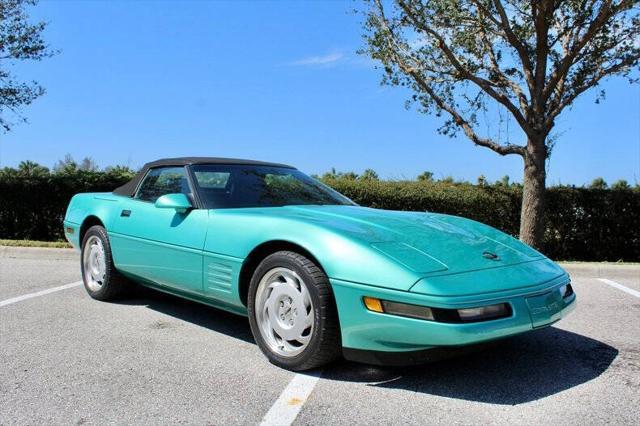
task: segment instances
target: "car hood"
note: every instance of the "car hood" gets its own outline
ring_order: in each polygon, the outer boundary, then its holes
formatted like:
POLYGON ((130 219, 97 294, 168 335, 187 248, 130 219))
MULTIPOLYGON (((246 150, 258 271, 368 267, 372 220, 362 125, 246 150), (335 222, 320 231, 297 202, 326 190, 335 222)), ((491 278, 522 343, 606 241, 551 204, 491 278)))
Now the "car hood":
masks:
POLYGON ((430 213, 381 210, 356 206, 290 206, 283 209, 289 214, 304 220, 313 222, 331 230, 370 245, 374 249, 393 259, 410 270, 422 276, 440 275, 503 267, 545 258, 540 253, 510 236, 484 224, 460 217, 430 213))

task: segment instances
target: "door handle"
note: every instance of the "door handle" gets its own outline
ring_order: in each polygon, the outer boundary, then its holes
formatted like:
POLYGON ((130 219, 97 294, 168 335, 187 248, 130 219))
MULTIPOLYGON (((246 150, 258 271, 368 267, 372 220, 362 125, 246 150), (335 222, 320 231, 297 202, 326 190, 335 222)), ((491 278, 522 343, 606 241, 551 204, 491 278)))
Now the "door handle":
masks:
POLYGON ((121 215, 119 216, 124 217, 130 217, 131 213, 131 210, 122 210, 121 215))

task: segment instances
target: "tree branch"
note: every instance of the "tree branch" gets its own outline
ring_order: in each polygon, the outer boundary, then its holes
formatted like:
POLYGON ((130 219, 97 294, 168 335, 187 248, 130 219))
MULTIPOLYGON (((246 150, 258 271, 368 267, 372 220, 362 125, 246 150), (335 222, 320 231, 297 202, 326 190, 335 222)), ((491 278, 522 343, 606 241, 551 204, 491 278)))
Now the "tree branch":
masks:
POLYGON ((490 63, 490 70, 497 76, 501 83, 509 87, 515 94, 519 102, 520 108, 526 115, 529 113, 529 105, 527 99, 519 85, 510 79, 506 77, 500 68, 492 43, 489 41, 484 23, 485 11, 478 9, 479 19, 477 23, 482 41, 488 54, 490 63))
MULTIPOLYGON (((512 144, 502 145, 488 138, 483 138, 477 135, 469 121, 465 119, 450 105, 440 96, 436 92, 418 70, 407 63, 402 56, 398 54, 398 44, 395 36, 386 19, 383 7, 380 0, 374 0, 380 14, 379 18, 380 24, 386 33, 385 42, 395 62, 404 73, 411 76, 417 85, 429 95, 440 109, 445 111, 451 115, 456 125, 463 129, 464 133, 474 144, 488 148, 501 155, 517 154, 523 156, 525 155, 525 148, 521 146, 512 144)), ((419 63, 415 58, 411 58, 412 62, 419 63)))
POLYGON ((436 39, 439 47, 453 66, 460 74, 474 83, 489 95, 508 109, 527 135, 531 135, 533 130, 521 112, 511 101, 508 97, 501 93, 496 92, 491 86, 491 82, 470 72, 460 61, 450 48, 442 36, 423 21, 418 19, 414 11, 406 4, 404 0, 398 0, 398 3, 405 12, 414 25, 422 31, 430 35, 436 39))
POLYGON ((494 4, 500 16, 501 27, 504 31, 508 42, 515 48, 522 64, 524 73, 531 95, 533 96, 534 83, 533 74, 533 68, 526 47, 514 33, 509 22, 509 19, 500 0, 494 0, 494 4))
POLYGON ((622 10, 633 4, 633 0, 622 0, 615 6, 611 7, 612 0, 604 0, 595 19, 589 25, 586 32, 580 37, 580 26, 576 29, 571 46, 556 68, 552 73, 543 91, 542 101, 546 103, 554 91, 556 91, 556 86, 561 79, 565 79, 568 72, 571 67, 575 62, 576 57, 588 42, 595 36, 597 32, 607 21, 610 18, 622 10))
POLYGON ((606 76, 614 74, 626 67, 630 66, 640 60, 640 54, 636 54, 628 57, 624 60, 607 68, 603 68, 590 79, 581 85, 574 88, 570 95, 563 99, 558 101, 558 105, 549 113, 544 125, 548 128, 552 127, 554 119, 560 114, 563 109, 569 105, 581 94, 590 88, 598 84, 599 81, 606 76))
POLYGON ((535 55, 536 59, 535 74, 535 90, 532 96, 532 101, 535 117, 536 124, 540 126, 544 112, 543 91, 546 78, 546 73, 549 50, 548 43, 549 17, 553 12, 551 0, 540 0, 542 1, 531 0, 531 7, 536 35, 536 44, 535 55))

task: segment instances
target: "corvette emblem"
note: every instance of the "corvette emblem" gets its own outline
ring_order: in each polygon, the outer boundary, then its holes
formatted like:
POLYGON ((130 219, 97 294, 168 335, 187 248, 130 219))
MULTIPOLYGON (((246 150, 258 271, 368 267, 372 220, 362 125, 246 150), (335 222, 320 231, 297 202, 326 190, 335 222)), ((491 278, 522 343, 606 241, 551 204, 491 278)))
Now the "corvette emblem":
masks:
POLYGON ((484 258, 497 261, 500 260, 498 255, 494 253, 487 251, 486 251, 482 253, 482 255, 484 258))

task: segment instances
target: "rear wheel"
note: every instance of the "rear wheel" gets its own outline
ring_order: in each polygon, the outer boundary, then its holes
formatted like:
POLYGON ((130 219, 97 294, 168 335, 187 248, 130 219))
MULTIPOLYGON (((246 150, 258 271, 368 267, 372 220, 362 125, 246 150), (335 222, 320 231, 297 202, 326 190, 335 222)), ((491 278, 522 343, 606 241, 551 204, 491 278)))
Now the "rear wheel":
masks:
POLYGON ((109 240, 106 231, 101 225, 91 226, 84 236, 82 244, 81 257, 81 269, 84 285, 87 292, 94 299, 105 301, 117 299, 123 295, 128 286, 127 280, 115 269, 112 258, 109 240))
POLYGON ((338 319, 332 292, 328 279, 322 270, 314 263, 298 253, 287 251, 280 251, 265 258, 256 269, 250 284, 248 302, 249 318, 253 335, 259 347, 271 362, 281 367, 293 370, 306 370, 321 366, 337 358, 340 354, 340 335, 338 319))

